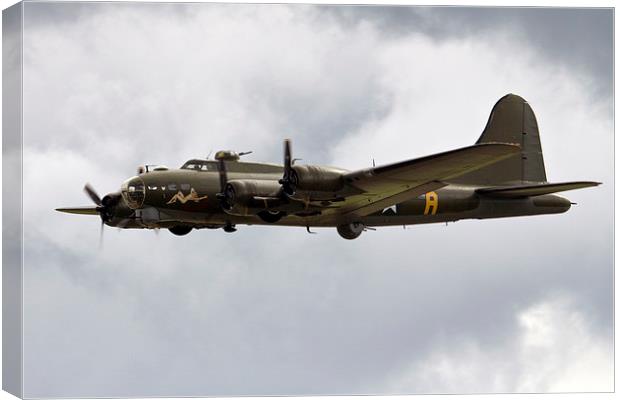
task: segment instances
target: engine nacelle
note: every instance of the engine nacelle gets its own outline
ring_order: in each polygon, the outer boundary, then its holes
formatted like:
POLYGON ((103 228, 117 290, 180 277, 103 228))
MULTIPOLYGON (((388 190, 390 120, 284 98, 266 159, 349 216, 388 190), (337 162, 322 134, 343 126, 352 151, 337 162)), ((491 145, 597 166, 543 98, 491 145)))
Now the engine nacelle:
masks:
POLYGON ((341 190, 344 186, 343 171, 336 169, 322 166, 306 165, 296 165, 292 167, 292 171, 290 179, 290 183, 293 194, 298 191, 323 192, 335 192, 341 190))
POLYGON ((277 181, 263 180, 230 180, 226 185, 223 195, 222 206, 227 213, 234 215, 244 216, 255 215, 262 211, 276 207, 280 205, 284 202, 281 198, 281 186, 277 181))

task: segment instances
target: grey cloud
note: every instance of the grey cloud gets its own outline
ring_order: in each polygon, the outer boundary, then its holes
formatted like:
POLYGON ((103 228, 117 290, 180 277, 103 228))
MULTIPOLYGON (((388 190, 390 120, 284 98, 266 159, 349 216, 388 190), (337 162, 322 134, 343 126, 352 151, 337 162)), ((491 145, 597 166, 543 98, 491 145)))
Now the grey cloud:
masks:
MULTIPOLYGON (((28 3, 27 19, 25 193, 34 188, 50 196, 26 196, 25 369, 28 396, 98 396, 389 393, 394 377, 404 376, 412 365, 427 361, 449 341, 475 343, 490 354, 515 354, 519 314, 559 293, 568 294, 596 337, 611 344, 612 316, 612 226, 611 117, 596 108, 607 102, 570 101, 571 117, 594 116, 602 120, 590 125, 593 141, 571 136, 562 150, 557 136, 543 136, 547 152, 572 154, 577 146, 590 162, 577 165, 562 157, 554 176, 584 174, 583 179, 606 179, 604 187, 569 195, 581 204, 565 215, 505 221, 465 221, 450 225, 387 228, 365 234, 355 242, 341 241, 332 229, 310 237, 303 229, 244 227, 231 236, 219 231, 199 231, 181 239, 162 233, 106 229, 103 250, 98 251, 98 220, 57 214, 52 208, 87 201, 79 187, 88 179, 101 191, 112 190, 144 160, 175 165, 190 157, 204 155, 214 146, 257 150, 252 159, 279 161, 282 135, 294 137, 296 155, 308 161, 353 163, 358 153, 378 152, 363 134, 368 130, 388 131, 384 124, 399 113, 407 116, 401 141, 384 143, 392 136, 379 137, 385 159, 396 152, 419 152, 430 144, 454 145, 463 140, 465 116, 479 110, 478 104, 461 105, 447 116, 422 103, 448 101, 442 82, 419 81, 430 75, 410 75, 385 67, 405 63, 409 48, 435 60, 435 44, 457 34, 440 31, 440 21, 455 13, 451 21, 485 21, 494 11, 404 8, 216 5, 102 4, 28 3), (440 139, 429 126, 441 118, 457 120, 440 139), (421 34, 402 28, 411 20, 421 34), (323 19, 325 9, 342 16, 323 19), (407 47, 394 44, 405 38, 407 47)), ((530 68, 534 101, 542 102, 544 121, 569 136, 577 129, 562 124, 568 111, 548 102, 553 91, 571 94, 581 74, 579 67, 543 86, 555 56, 544 47, 515 38, 514 47, 536 46, 541 68, 530 68)), ((516 363, 508 365, 503 390, 517 390, 524 373, 516 363)), ((493 102, 496 91, 504 93, 506 81, 492 82, 474 100, 493 102)), ((426 387, 435 392, 458 391, 458 383, 430 380, 426 387)), ((460 33, 469 41, 485 41, 482 31, 460 33)), ((414 393, 420 388, 404 384, 396 391, 414 393)), ((452 49, 465 57, 458 40, 451 40, 452 49)), ((446 76, 446 87, 458 82, 459 76, 446 76)), ((559 19, 557 29, 568 29, 569 20, 559 19)), ((540 387, 544 390, 554 377, 545 375, 540 387)), ((515 19, 516 30, 532 10, 515 19)), ((477 367, 484 371, 492 367, 482 358, 477 367)), ((457 361, 463 357, 453 348, 447 349, 457 361)), ((501 59, 503 49, 487 46, 501 59)), ((478 123, 482 126, 488 114, 487 108, 478 123)))
MULTIPOLYGON (((438 41, 458 37, 473 37, 485 40, 505 31, 513 32, 516 42, 521 41, 538 50, 540 55, 548 62, 560 63, 593 77, 596 81, 596 95, 611 98, 613 89, 611 85, 613 74, 613 9, 607 8, 517 7, 436 7, 380 6, 325 6, 323 10, 349 26, 365 21, 376 24, 382 33, 389 36, 399 36, 413 34, 424 34, 438 41)), ((519 54, 512 54, 506 59, 507 63, 519 62, 519 54)))

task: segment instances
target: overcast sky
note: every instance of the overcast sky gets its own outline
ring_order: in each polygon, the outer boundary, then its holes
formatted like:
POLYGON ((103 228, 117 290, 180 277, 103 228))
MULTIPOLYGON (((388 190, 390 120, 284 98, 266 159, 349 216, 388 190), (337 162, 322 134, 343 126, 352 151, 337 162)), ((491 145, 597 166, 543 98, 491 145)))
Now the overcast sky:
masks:
POLYGON ((186 4, 59 3, 25 3, 24 30, 24 203, 25 249, 24 293, 25 396, 89 396, 448 393, 483 392, 609 391, 613 389, 612 283, 613 183, 612 10, 597 9, 522 9, 186 4), (477 139, 497 98, 512 92, 527 98, 537 115, 549 181, 596 180, 603 186, 565 194, 578 205, 562 215, 380 229, 348 242, 326 228, 311 236, 302 228, 244 227, 234 234, 204 230, 180 238, 163 232, 105 230, 103 250, 98 249, 99 219, 53 212, 56 207, 90 204, 81 188, 87 180, 102 194, 113 191, 144 162, 173 166, 220 149, 253 150, 252 161, 280 162, 282 138, 292 137, 295 155, 308 163, 323 163, 354 169, 416 157, 469 145, 477 139))

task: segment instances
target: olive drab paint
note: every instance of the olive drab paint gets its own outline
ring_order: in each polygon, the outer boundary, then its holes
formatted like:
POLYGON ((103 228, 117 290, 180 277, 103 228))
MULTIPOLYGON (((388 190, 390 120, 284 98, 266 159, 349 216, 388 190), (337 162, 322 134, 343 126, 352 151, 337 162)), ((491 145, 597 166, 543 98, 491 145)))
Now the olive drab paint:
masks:
POLYGON ((497 142, 518 144, 521 150, 519 156, 500 161, 495 164, 461 176, 455 179, 454 183, 494 184, 521 184, 527 182, 539 182, 543 183, 547 181, 537 120, 529 103, 519 96, 512 94, 508 94, 500 99, 493 108, 483 132, 476 143, 497 143, 497 142))
POLYGON ((515 94, 507 94, 494 105, 482 134, 474 145, 428 156, 354 171, 325 166, 302 164, 294 160, 290 139, 284 142, 284 165, 242 161, 241 157, 251 152, 217 151, 214 160, 192 159, 176 170, 161 166, 140 166, 138 175, 124 181, 119 192, 109 194, 101 198, 88 183, 84 189, 95 205, 90 207, 60 208, 56 210, 76 214, 99 215, 104 224, 125 229, 147 229, 166 228, 176 235, 184 235, 195 229, 222 229, 226 232, 235 232, 237 225, 276 225, 305 227, 311 233, 310 227, 335 227, 344 239, 355 239, 366 230, 381 226, 407 225, 477 219, 564 213, 571 207, 570 201, 554 193, 595 186, 601 183, 588 181, 548 183, 546 175, 537 120, 528 102, 515 94))

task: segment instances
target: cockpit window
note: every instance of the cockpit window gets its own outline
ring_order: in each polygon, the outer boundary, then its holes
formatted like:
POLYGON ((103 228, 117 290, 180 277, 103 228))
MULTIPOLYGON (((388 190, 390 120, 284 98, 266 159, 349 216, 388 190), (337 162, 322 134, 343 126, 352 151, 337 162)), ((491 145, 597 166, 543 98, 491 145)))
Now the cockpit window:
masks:
POLYGON ((188 160, 180 169, 184 169, 200 171, 216 170, 216 169, 213 164, 213 161, 201 160, 188 160))

